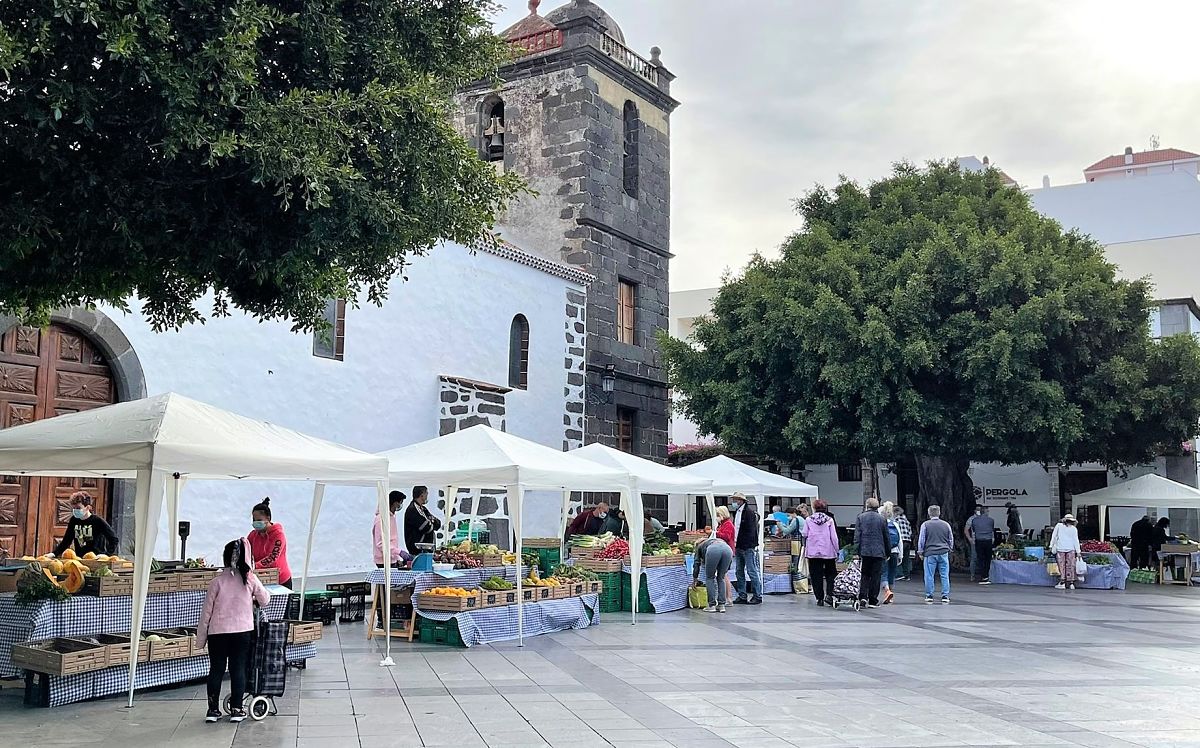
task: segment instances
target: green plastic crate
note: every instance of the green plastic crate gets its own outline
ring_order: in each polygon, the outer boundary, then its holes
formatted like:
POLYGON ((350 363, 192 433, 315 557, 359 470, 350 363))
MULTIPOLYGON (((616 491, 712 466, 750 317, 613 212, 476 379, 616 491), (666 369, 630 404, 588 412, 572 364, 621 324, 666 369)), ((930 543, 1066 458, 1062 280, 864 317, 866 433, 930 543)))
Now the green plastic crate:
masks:
POLYGON ((539 569, 543 576, 550 576, 555 568, 561 564, 561 552, 559 548, 539 548, 537 551, 539 562, 539 569))
POLYGON ((418 636, 420 643, 435 644, 460 647, 465 647, 456 620, 439 621, 422 616, 418 616, 418 636))
POLYGON ((599 609, 601 613, 620 612, 622 608, 622 598, 623 586, 621 572, 605 572, 596 574, 603 585, 599 598, 599 609))
MULTIPOLYGON (((621 611, 632 611, 632 575, 621 571, 621 611)), ((643 572, 638 597, 638 612, 653 613, 655 612, 650 600, 647 587, 646 576, 643 572)))

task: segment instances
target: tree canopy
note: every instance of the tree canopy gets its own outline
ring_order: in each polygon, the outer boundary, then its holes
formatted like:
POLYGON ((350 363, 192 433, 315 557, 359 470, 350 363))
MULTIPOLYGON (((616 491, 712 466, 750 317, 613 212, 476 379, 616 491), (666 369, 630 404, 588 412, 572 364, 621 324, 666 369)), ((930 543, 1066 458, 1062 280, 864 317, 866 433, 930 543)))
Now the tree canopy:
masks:
POLYGON ((425 252, 445 238, 474 248, 496 240, 490 231, 497 213, 519 188, 516 178, 499 176, 451 126, 452 93, 467 82, 493 77, 507 50, 490 29, 491 0, 392 0, 386 3, 271 0, 101 2, 30 0, 0 7, 0 310, 37 317, 56 307, 104 301, 119 306, 133 293, 143 298, 152 324, 169 328, 202 318, 194 303, 211 289, 216 293, 215 314, 231 304, 261 318, 288 318, 311 328, 329 298, 355 298, 362 289, 377 303, 407 258, 425 252))
POLYGON ((933 163, 922 169, 902 163, 891 176, 864 187, 845 180, 832 189, 818 187, 797 203, 806 227, 787 241, 778 260, 755 258, 740 276, 725 280, 709 315, 695 324, 694 341, 662 340, 673 385, 684 394, 683 412, 731 449, 798 461, 827 462, 916 460, 926 500, 966 505, 973 501, 965 466, 970 461, 1069 463, 1095 460, 1113 467, 1145 461, 1193 436, 1200 418, 1200 348, 1190 335, 1150 340, 1148 283, 1120 279, 1098 243, 1035 212, 1023 192, 1004 186, 997 172, 963 172, 954 164, 933 163))

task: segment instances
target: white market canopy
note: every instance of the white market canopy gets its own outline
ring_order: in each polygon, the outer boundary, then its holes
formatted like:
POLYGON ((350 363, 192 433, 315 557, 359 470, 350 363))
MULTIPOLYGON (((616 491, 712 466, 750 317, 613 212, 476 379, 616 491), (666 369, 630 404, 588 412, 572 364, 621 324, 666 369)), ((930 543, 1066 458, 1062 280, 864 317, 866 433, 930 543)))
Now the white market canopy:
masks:
POLYGON ((626 473, 637 493, 660 494, 705 494, 713 491, 713 483, 711 479, 697 476, 603 445, 596 443, 573 450, 567 453, 626 473))
POLYGON ((1100 537, 1104 538, 1107 508, 1112 506, 1123 507, 1148 507, 1186 509, 1200 509, 1200 490, 1155 474, 1147 474, 1132 480, 1072 496, 1072 511, 1076 512, 1079 506, 1095 506, 1100 508, 1100 537))
MULTIPOLYGON (((170 493, 169 508, 174 524, 180 487, 186 479, 207 480, 250 479, 312 481, 316 484, 301 586, 302 600, 317 517, 326 483, 375 486, 381 511, 387 512, 387 460, 270 423, 254 420, 173 393, 169 393, 38 421, 0 431, 0 474, 136 479, 134 526, 136 557, 131 631, 141 631, 149 577, 165 490, 170 493)), ((129 704, 133 703, 137 652, 131 650, 129 704)))
MULTIPOLYGON (((770 496, 791 497, 818 497, 818 486, 784 477, 746 464, 723 455, 718 455, 679 469, 681 472, 712 480, 712 494, 727 495, 738 493, 756 497, 760 512, 759 523, 759 556, 760 572, 764 554, 765 518, 767 507, 766 499, 770 496)), ((710 518, 716 525, 714 502, 710 499, 709 504, 710 518)))
MULTIPOLYGON (((628 503, 635 500, 640 508, 640 497, 631 496, 627 473, 482 425, 478 425, 432 439, 381 453, 389 462, 388 475, 392 484, 402 486, 423 485, 443 487, 448 504, 446 518, 455 515, 459 489, 506 489, 510 526, 516 539, 516 552, 519 563, 522 553, 522 518, 525 492, 530 491, 556 491, 562 494, 562 513, 566 514, 571 491, 621 493, 628 503)), ((521 599, 522 580, 518 573, 518 637, 523 643, 523 603, 521 599)), ((385 625, 390 625, 390 576, 385 566, 385 625)))

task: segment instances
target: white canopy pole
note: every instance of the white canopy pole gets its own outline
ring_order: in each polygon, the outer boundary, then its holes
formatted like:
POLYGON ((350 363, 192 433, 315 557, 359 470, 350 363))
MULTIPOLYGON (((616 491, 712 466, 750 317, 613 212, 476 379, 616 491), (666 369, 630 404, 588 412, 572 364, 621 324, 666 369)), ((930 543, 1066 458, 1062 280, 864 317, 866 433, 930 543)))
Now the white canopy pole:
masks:
POLYGON ((179 542, 178 529, 180 498, 182 490, 187 480, 178 473, 173 473, 173 480, 167 482, 168 531, 170 546, 170 559, 178 559, 179 553, 179 542))
MULTIPOLYGON (((758 547, 759 565, 759 572, 760 584, 764 572, 763 571, 765 556, 765 525, 767 502, 767 495, 760 495, 756 497, 759 505, 759 524, 758 529, 759 543, 758 547)), ((763 590, 759 589, 755 591, 760 600, 763 596, 763 590)))
MULTIPOLYGON (((446 542, 448 544, 453 541, 454 534, 450 532, 451 526, 451 517, 457 514, 459 505, 458 487, 453 485, 447 485, 442 488, 445 497, 446 509, 444 516, 444 522, 442 530, 447 539, 446 542)), ((435 531, 435 551, 437 545, 435 531)))
POLYGON ((636 625, 638 609, 638 599, 640 592, 641 561, 644 542, 644 520, 637 478, 631 478, 629 487, 621 492, 621 505, 626 507, 626 516, 629 520, 629 538, 631 575, 631 624, 636 625))
POLYGON ((524 488, 520 484, 507 487, 508 505, 510 520, 514 531, 516 542, 516 554, 518 567, 517 581, 518 636, 519 646, 523 647, 523 591, 522 576, 520 569, 523 549, 522 534, 522 513, 524 493, 524 488))
POLYGON ((135 568, 130 637, 131 641, 129 680, 128 707, 133 707, 137 662, 140 646, 140 637, 148 588, 148 579, 150 574, 163 498, 165 475, 149 466, 137 471, 134 513, 135 557, 135 568))
MULTIPOLYGON (((380 481, 377 485, 377 494, 381 523, 381 534, 383 546, 384 562, 384 613, 385 635, 385 657, 379 663, 381 667, 389 667, 395 665, 391 655, 391 623, 390 619, 391 605, 391 564, 392 560, 390 554, 391 532, 391 522, 387 483, 380 481)), ((372 620, 367 623, 372 628, 376 623, 372 620)))
POLYGON ((299 620, 303 620, 306 586, 316 525, 325 490, 325 483, 317 482, 314 488, 314 493, 310 515, 310 523, 307 536, 300 588, 299 620))
POLYGON ((716 537, 716 530, 718 523, 715 512, 716 508, 714 492, 709 491, 706 495, 709 517, 708 515, 709 525, 712 529, 710 537, 716 537))
POLYGON ((571 492, 568 490, 562 490, 562 502, 560 520, 560 563, 565 563, 567 559, 566 531, 569 523, 569 513, 571 497, 571 492))

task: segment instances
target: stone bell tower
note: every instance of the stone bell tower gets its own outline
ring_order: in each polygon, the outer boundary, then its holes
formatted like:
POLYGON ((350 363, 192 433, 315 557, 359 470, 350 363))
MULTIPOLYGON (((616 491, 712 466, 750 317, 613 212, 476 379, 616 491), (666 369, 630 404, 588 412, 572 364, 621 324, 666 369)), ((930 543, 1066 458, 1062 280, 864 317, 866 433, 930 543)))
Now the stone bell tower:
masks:
POLYGON ((497 228, 522 249, 579 266, 596 278, 587 292, 586 319, 576 323, 586 342, 584 370, 572 375, 572 384, 583 386, 583 412, 567 418, 567 442, 600 442, 655 459, 665 459, 669 410, 666 376, 655 335, 668 327, 670 236, 670 115, 679 104, 670 96, 671 73, 664 67, 658 48, 652 48, 648 60, 627 47, 622 30, 611 16, 590 0, 573 0, 541 16, 538 11, 540 0, 529 1, 530 15, 502 33, 514 51, 514 60, 502 68, 499 88, 483 82, 460 92, 459 128, 497 168, 521 175, 535 192, 511 206, 497 228))

